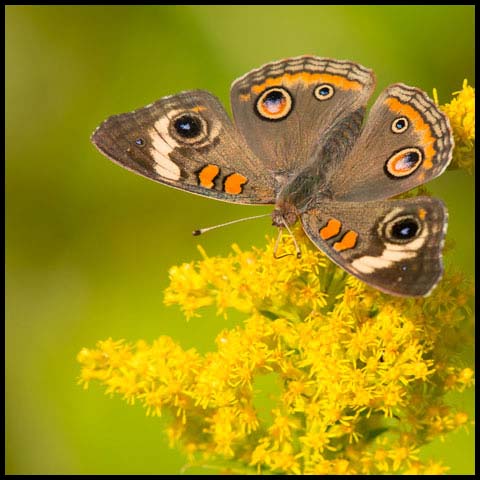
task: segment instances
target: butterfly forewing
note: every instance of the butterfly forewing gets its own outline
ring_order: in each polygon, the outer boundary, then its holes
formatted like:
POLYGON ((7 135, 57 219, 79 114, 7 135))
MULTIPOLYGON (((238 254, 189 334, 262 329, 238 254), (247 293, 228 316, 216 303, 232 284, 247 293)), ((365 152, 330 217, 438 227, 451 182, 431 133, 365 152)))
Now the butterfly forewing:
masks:
POLYGON ((93 133, 92 140, 99 150, 112 160, 133 171, 158 182, 195 193, 230 202, 261 204, 275 203, 275 182, 273 177, 262 165, 259 159, 252 153, 236 130, 218 99, 208 92, 195 90, 164 98, 144 108, 132 112, 110 117, 93 133))

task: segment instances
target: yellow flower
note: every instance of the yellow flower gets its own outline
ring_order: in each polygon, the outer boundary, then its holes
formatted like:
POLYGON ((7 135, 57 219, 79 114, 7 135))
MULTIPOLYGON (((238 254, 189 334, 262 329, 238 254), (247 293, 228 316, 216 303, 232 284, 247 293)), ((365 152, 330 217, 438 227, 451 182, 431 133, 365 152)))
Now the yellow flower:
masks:
MULTIPOLYGON (((468 85, 467 79, 465 79, 461 90, 453 93, 454 97, 450 103, 440 106, 440 108, 449 118, 453 133, 455 145, 453 158, 449 168, 463 168, 472 174, 475 154, 475 89, 468 85)), ((433 90, 434 99, 437 105, 439 105, 437 89, 433 90)))
POLYGON ((409 445, 400 445, 395 447, 390 450, 389 455, 393 462, 392 467, 394 471, 398 471, 402 466, 409 465, 412 460, 418 461, 417 455, 420 449, 415 446, 409 445))
MULTIPOLYGON (((183 449, 190 465, 229 460, 230 470, 239 473, 297 474, 444 474, 449 468, 433 461, 420 461, 417 455, 422 445, 473 423, 465 412, 445 403, 443 396, 447 391, 461 392, 474 385, 474 369, 460 362, 458 353, 473 339, 472 286, 458 272, 449 271, 428 298, 402 299, 382 294, 337 267, 308 241, 300 227, 294 230, 302 253, 301 259, 273 258, 274 240, 268 240, 266 247, 243 251, 235 244, 227 257, 211 257, 200 247, 201 260, 170 268, 170 284, 165 293, 165 304, 180 306, 187 320, 201 315, 204 307, 215 307, 217 315, 227 318, 232 310, 243 313, 243 322, 216 335, 216 350, 201 356, 195 349, 184 350, 172 339, 163 335, 150 345, 141 340, 134 344, 110 339, 98 342, 95 349, 82 348, 77 357, 82 367, 79 383, 86 388, 93 380, 104 384, 107 394, 120 394, 129 404, 142 403, 148 415, 161 415, 166 409, 172 418, 166 432, 171 446, 183 449), (259 412, 257 381, 267 374, 277 378, 280 391, 271 400, 270 418, 259 412)), ((453 167, 472 171, 475 147, 474 90, 465 79, 462 90, 454 93, 453 101, 440 107, 450 119, 455 142, 453 167)), ((280 254, 296 252, 291 236, 282 240, 280 254)), ((401 197, 428 193, 423 186, 401 197)), ((433 95, 438 105, 437 90, 433 95)))
MULTIPOLYGON (((104 383, 107 393, 122 395, 128 403, 141 402, 150 415, 161 415, 164 410, 170 411, 172 419, 167 431, 171 446, 182 447, 190 465, 214 460, 235 462, 238 471, 249 473, 320 474, 444 473, 446 468, 437 463, 417 459, 418 450, 424 443, 470 424, 468 414, 444 403, 443 394, 452 390, 461 391, 473 385, 473 369, 459 363, 457 355, 472 337, 471 304, 472 286, 456 273, 448 273, 429 298, 401 299, 385 295, 348 276, 311 246, 298 228, 296 234, 303 256, 295 261, 288 257, 278 260, 272 258, 273 240, 265 248, 242 251, 236 244, 227 258, 209 257, 202 248, 202 260, 171 268, 165 303, 179 305, 188 319, 200 315, 203 307, 214 306, 220 316, 228 316, 232 310, 243 312, 244 322, 218 333, 215 350, 202 356, 193 349, 183 350, 173 339, 163 336, 150 345, 141 340, 134 345, 110 339, 98 343, 95 349, 83 348, 77 356, 82 368, 80 383, 86 387, 92 380, 104 383), (260 393, 256 381, 266 374, 273 375, 279 380, 280 390, 271 400, 271 417, 259 413, 257 402, 260 393)), ((284 252, 295 252, 291 239, 284 239, 284 252)))

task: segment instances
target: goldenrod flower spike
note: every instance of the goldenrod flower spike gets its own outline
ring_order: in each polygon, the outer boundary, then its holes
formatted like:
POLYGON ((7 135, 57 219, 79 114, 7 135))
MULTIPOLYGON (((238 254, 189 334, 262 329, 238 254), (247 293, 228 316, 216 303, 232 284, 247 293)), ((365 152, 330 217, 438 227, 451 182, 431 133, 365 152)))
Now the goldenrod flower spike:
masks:
MULTIPOLYGON (((232 311, 242 312, 245 320, 235 327, 222 330, 216 338, 216 350, 201 356, 195 349, 184 350, 171 338, 163 336, 150 345, 143 341, 133 344, 109 339, 98 343, 95 349, 84 348, 77 357, 82 367, 80 383, 86 387, 90 381, 97 380, 105 385, 107 394, 120 394, 128 403, 141 402, 149 415, 160 415, 167 409, 173 418, 167 432, 171 445, 184 449, 189 463, 242 473, 319 474, 443 473, 448 469, 437 461, 421 462, 418 453, 423 444, 471 423, 466 412, 445 403, 443 393, 454 390, 461 391, 473 384, 473 370, 460 362, 457 354, 473 337, 470 301, 473 287, 458 274, 447 273, 430 297, 418 299, 402 299, 382 294, 343 272, 311 245, 298 228, 295 232, 302 254, 301 259, 273 259, 274 240, 269 240, 266 247, 243 251, 235 244, 226 258, 208 256, 202 248, 202 260, 170 268, 170 284, 165 295, 166 304, 178 304, 189 318, 205 312, 226 316, 232 311), (266 375, 277 380, 278 393, 269 400, 271 413, 262 410, 260 384, 266 375)), ((294 253, 293 242, 287 237, 282 245, 286 253, 294 253)))
MULTIPOLYGON (((448 103, 439 107, 449 118, 453 133, 455 144, 453 158, 449 168, 462 168, 472 173, 474 164, 475 152, 475 89, 468 85, 468 81, 465 79, 461 90, 453 93, 454 98, 448 103)), ((439 105, 437 89, 433 89, 433 94, 436 105, 439 105)))

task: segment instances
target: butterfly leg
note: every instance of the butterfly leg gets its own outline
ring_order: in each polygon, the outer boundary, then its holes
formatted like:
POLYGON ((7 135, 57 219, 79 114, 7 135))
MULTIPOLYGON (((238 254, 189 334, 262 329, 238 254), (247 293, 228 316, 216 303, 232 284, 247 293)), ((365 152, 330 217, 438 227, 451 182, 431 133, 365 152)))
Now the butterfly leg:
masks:
POLYGON ((280 240, 280 239, 282 235, 282 229, 280 226, 278 229, 278 235, 276 239, 273 251, 273 256, 275 259, 279 259, 289 255, 291 254, 286 254, 278 256, 277 253, 280 240))
MULTIPOLYGON (((294 254, 289 253, 278 255, 277 254, 279 243, 282 236, 283 231, 283 227, 279 227, 279 233, 276 240, 274 247, 273 255, 275 259, 280 259, 286 256, 292 255, 294 254)), ((291 236, 293 240, 296 252, 296 256, 297 258, 301 258, 301 252, 295 237, 292 232, 288 225, 284 220, 283 223, 285 227, 291 236)))

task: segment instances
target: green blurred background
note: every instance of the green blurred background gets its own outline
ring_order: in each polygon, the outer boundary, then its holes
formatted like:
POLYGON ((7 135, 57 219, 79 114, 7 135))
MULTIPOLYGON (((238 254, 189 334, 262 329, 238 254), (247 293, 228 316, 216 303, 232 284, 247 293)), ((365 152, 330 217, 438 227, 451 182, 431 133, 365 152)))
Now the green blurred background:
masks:
MULTIPOLYGON (((162 334, 173 336, 184 348, 195 347, 204 352, 213 349, 216 332, 234 323, 210 316, 186 322, 177 307, 166 308, 162 303, 170 266, 200 258, 196 246, 200 242, 189 233, 196 228, 269 211, 268 207, 249 207, 216 202, 156 184, 123 169, 101 156, 88 140, 93 129, 109 115, 133 110, 168 94, 194 88, 208 89, 228 105, 229 86, 236 77, 266 62, 304 53, 353 60, 374 69, 378 80, 377 92, 394 81, 415 85, 429 92, 437 86, 441 103, 449 101, 451 92, 459 90, 465 77, 474 85, 474 6, 232 6, 55 7, 6 6, 6 472, 10 474, 119 474, 178 473, 186 460, 179 452, 168 449, 163 419, 147 418, 141 406, 129 407, 119 398, 109 399, 97 385, 84 392, 76 383, 79 371, 75 356, 83 346, 93 347, 98 339, 152 340, 162 334)), ((474 249, 473 227, 474 179, 463 171, 449 171, 428 186, 447 203, 450 212, 449 237, 457 244, 446 260, 473 277, 474 249)), ((234 241, 245 247, 264 244, 264 234, 274 232, 268 218, 215 231, 199 239, 209 254, 226 254, 234 241)), ((425 448, 423 452, 452 466, 451 473, 474 473, 474 436, 472 432, 457 432, 425 448)), ((473 415, 473 391, 457 397, 457 403, 473 415)))

